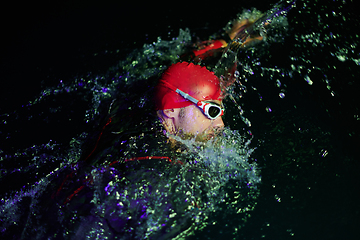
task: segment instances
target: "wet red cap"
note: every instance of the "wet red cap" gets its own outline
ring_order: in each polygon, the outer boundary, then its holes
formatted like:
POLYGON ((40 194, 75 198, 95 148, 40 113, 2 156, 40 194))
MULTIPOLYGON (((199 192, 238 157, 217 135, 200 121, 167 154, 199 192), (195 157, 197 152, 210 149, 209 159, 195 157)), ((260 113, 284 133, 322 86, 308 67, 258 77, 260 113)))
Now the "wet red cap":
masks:
POLYGON ((220 82, 217 76, 212 72, 201 66, 186 62, 182 62, 171 65, 163 74, 156 87, 154 99, 156 110, 160 110, 185 107, 193 104, 191 101, 187 100, 170 88, 168 84, 172 85, 173 87, 177 88, 195 98, 198 100, 221 100, 221 95, 220 82))

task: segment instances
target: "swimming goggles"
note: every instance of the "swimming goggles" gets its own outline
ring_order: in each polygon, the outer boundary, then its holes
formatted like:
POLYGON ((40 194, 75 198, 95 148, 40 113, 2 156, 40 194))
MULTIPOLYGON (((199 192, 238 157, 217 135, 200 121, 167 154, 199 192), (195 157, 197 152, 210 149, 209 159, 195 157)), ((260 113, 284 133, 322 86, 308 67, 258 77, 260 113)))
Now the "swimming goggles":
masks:
POLYGON ((202 110, 203 114, 207 117, 212 120, 214 120, 220 116, 222 116, 224 113, 224 108, 222 108, 217 104, 207 101, 200 101, 186 93, 175 87, 169 83, 168 84, 167 82, 163 84, 165 85, 176 92, 177 93, 187 100, 191 101, 192 102, 202 110))

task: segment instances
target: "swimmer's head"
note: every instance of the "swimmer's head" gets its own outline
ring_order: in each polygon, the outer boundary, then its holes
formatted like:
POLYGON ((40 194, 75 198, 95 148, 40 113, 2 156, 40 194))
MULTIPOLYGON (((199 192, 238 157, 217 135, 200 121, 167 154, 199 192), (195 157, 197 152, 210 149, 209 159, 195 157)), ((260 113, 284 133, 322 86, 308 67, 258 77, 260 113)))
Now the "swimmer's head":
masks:
POLYGON ((212 72, 201 66, 185 62, 181 62, 170 66, 163 74, 156 87, 154 99, 156 109, 159 117, 166 130, 171 134, 186 135, 190 135, 203 138, 207 138, 213 135, 215 130, 224 126, 221 116, 223 112, 221 91, 220 86, 220 82, 217 76, 212 72))

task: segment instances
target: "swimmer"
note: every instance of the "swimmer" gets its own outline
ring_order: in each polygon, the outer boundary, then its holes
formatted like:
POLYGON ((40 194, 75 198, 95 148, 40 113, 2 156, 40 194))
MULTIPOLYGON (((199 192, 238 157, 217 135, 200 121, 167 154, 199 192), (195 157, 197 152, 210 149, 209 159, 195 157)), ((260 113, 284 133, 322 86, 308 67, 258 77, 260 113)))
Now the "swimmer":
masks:
MULTIPOLYGON (((96 190, 93 182, 96 177, 89 173, 93 166, 100 169, 123 169, 121 174, 136 175, 136 179, 141 179, 136 174, 142 174, 135 171, 128 171, 124 169, 139 166, 151 166, 155 169, 172 167, 177 168, 181 165, 186 163, 181 155, 187 156, 188 149, 182 145, 179 139, 193 139, 197 142, 205 142, 216 138, 224 127, 223 117, 225 110, 223 103, 225 84, 211 71, 204 66, 196 65, 197 59, 192 59, 195 64, 183 60, 168 67, 154 85, 141 82, 124 91, 135 92, 128 95, 135 97, 125 100, 131 104, 139 97, 139 92, 153 93, 153 102, 145 107, 127 107, 126 102, 120 99, 111 103, 108 116, 100 127, 100 132, 96 132, 89 137, 89 148, 85 150, 80 161, 76 165, 75 170, 69 169, 69 172, 64 173, 64 179, 51 189, 56 189, 51 196, 57 203, 67 208, 67 213, 71 213, 70 209, 74 209, 86 202, 91 205, 92 192, 96 190), (128 116, 138 116, 128 122, 128 116), (148 91, 150 87, 154 87, 154 91, 148 91), (139 146, 139 151, 134 151, 137 147, 133 146, 139 146), (154 110, 150 111, 153 103, 154 110)), ((226 41, 220 39, 204 48, 193 52, 200 60, 207 60, 213 56, 214 51, 222 52, 227 45, 226 41)), ((121 235, 128 228, 121 223, 118 227, 114 225, 118 220, 113 223, 113 216, 90 216, 101 222, 109 220, 109 225, 121 235)), ((229 35, 230 40, 238 37, 243 30, 250 26, 250 21, 245 21, 234 25, 229 35)), ((88 224, 86 219, 76 233, 81 235, 88 224)), ((131 221, 121 220, 126 225, 131 225, 131 221)), ((245 40, 250 42, 253 36, 248 36, 245 40)), ((191 206, 199 203, 193 202, 191 206)), ((131 210, 136 212, 136 207, 131 210)), ((147 201, 141 204, 148 204, 147 201)))
POLYGON ((222 104, 222 96, 220 86, 220 81, 216 75, 205 68, 192 63, 182 62, 171 65, 163 74, 156 87, 154 101, 158 116, 166 132, 171 135, 179 136, 183 138, 194 137, 198 140, 207 140, 213 137, 218 129, 225 127, 222 118, 224 112, 224 108, 222 104))
MULTIPOLYGON (((183 61, 172 65, 164 72, 156 84, 153 98, 155 107, 156 115, 162 126, 162 132, 166 135, 165 141, 170 142, 170 150, 174 150, 173 146, 178 143, 176 137, 183 139, 194 139, 198 142, 204 142, 214 138, 224 127, 224 123, 222 118, 225 110, 223 104, 224 93, 218 77, 206 67, 183 61)), ((132 121, 125 122, 121 116, 128 114, 124 107, 120 103, 111 104, 109 112, 114 112, 103 125, 100 134, 96 133, 94 137, 89 137, 90 140, 95 139, 94 145, 84 152, 81 163, 87 163, 88 166, 98 166, 98 164, 113 164, 113 162, 102 162, 97 155, 102 152, 101 148, 118 144, 111 139, 120 142, 125 143, 135 135, 142 130, 138 127, 154 121, 149 121, 145 118, 138 118, 140 125, 132 121)), ((154 155, 136 156, 125 154, 114 162, 126 162, 130 160, 149 159, 154 159, 154 155)), ((250 21, 246 21, 233 26, 232 31, 236 37, 242 26, 246 28, 250 21)), ((74 195, 73 192, 64 202, 68 203, 74 195)), ((211 55, 203 51, 202 57, 211 55)), ((127 153, 129 151, 119 150, 119 153, 127 153)), ((137 92, 141 86, 135 86, 137 92)), ((223 40, 219 40, 220 43, 225 44, 223 40)), ((161 156, 160 158, 168 158, 168 156, 161 156)), ((57 192, 61 191, 62 187, 59 187, 57 192)), ((156 128, 150 127, 150 129, 158 129, 156 128)), ((150 138, 154 134, 149 134, 150 138)), ((234 36, 229 35, 231 39, 234 36)))

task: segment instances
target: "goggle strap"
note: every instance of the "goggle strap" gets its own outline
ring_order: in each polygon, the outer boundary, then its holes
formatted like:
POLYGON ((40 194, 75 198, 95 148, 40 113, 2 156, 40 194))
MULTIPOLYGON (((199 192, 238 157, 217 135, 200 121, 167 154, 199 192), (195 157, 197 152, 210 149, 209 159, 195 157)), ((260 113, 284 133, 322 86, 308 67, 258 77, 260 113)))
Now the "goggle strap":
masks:
POLYGON ((167 82, 161 82, 161 84, 170 89, 176 92, 177 88, 171 84, 167 82))
POLYGON ((188 100, 196 104, 198 104, 199 101, 188 94, 184 92, 179 89, 176 89, 176 92, 181 95, 181 96, 187 100, 188 100))
POLYGON ((188 94, 182 91, 171 84, 167 82, 162 82, 163 85, 174 91, 180 95, 187 100, 188 100, 196 104, 198 104, 199 101, 188 94))

